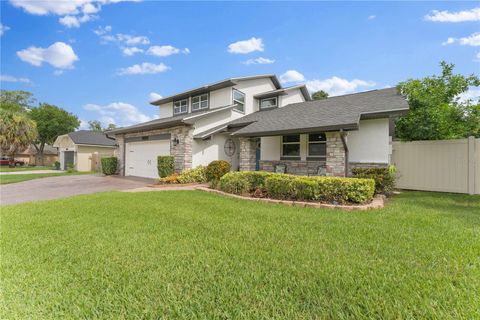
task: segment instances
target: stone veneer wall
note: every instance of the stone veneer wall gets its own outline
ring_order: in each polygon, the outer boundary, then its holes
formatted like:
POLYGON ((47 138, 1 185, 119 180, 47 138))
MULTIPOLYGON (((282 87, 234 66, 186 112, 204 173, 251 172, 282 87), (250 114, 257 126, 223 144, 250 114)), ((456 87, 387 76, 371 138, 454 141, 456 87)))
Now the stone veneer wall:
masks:
POLYGON ((326 164, 326 172, 327 176, 338 176, 343 177, 346 175, 345 168, 346 155, 344 145, 341 137, 339 132, 327 132, 326 135, 326 151, 327 155, 326 164))
POLYGON ((256 167, 256 138, 243 138, 239 138, 240 146, 240 156, 239 154, 240 161, 239 166, 241 171, 255 171, 256 167))
POLYGON ((192 155, 193 133, 194 128, 187 126, 177 126, 172 128, 152 130, 148 131, 132 133, 120 134, 116 135, 115 137, 119 146, 119 165, 120 175, 125 175, 125 138, 138 137, 169 133, 171 134, 170 147, 170 155, 174 156, 175 160, 175 171, 179 173, 184 170, 192 168, 192 155), (174 138, 178 138, 179 142, 176 146, 172 143, 174 138))
POLYGON ((324 160, 313 161, 291 160, 280 160, 276 161, 268 160, 260 160, 260 170, 270 172, 274 172, 275 166, 279 164, 282 164, 286 166, 286 173, 296 175, 312 176, 321 175, 326 175, 326 161, 324 160), (318 173, 320 167, 320 174, 318 173))

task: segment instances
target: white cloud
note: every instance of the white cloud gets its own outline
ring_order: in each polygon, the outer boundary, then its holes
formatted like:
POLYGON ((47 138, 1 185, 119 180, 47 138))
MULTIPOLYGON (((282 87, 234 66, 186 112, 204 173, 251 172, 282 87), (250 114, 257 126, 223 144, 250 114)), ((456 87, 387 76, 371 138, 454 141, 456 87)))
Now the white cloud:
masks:
POLYGON ((296 82, 300 82, 305 81, 305 79, 304 75, 299 72, 295 70, 288 70, 288 71, 281 75, 280 77, 280 81, 283 83, 296 82))
POLYGON ((184 54, 190 54, 190 52, 189 48, 184 48, 183 51, 184 54))
POLYGON ((243 63, 247 65, 258 64, 272 64, 276 61, 275 60, 261 57, 253 59, 249 59, 243 62, 243 63))
POLYGON ((153 102, 158 100, 162 98, 163 97, 159 94, 154 92, 151 92, 149 95, 149 102, 153 102))
POLYGON ((480 51, 476 53, 474 61, 479 62, 480 62, 480 51))
POLYGON ((22 78, 15 77, 10 75, 0 75, 0 81, 3 82, 16 82, 27 83, 31 83, 31 80, 27 78, 22 77, 22 78))
POLYGON ((120 68, 117 74, 120 75, 145 74, 152 74, 161 73, 166 71, 170 69, 171 68, 162 63, 158 64, 148 63, 145 62, 141 64, 136 64, 126 68, 120 68))
POLYGON ((17 51, 17 56, 22 60, 35 66, 40 66, 44 63, 47 63, 57 68, 62 69, 69 69, 73 68, 73 63, 79 59, 71 46, 63 42, 56 42, 47 48, 35 47, 30 47, 21 51, 17 51))
POLYGON ((89 128, 89 126, 88 121, 86 121, 82 119, 80 119, 80 123, 79 130, 88 130, 89 128))
POLYGON ((95 30, 93 31, 96 35, 101 36, 112 31, 112 27, 109 25, 108 25, 104 27, 99 27, 95 30))
POLYGON ((108 124, 113 123, 119 126, 126 126, 148 121, 155 119, 140 112, 138 108, 130 104, 122 102, 114 102, 107 105, 89 104, 84 105, 82 109, 99 114, 96 118, 101 122, 103 126, 107 126, 108 124))
POLYGON ((472 102, 476 102, 480 101, 480 88, 470 88, 469 90, 463 93, 458 96, 460 102, 464 102, 470 100, 474 101, 472 102))
POLYGON ((123 50, 122 51, 125 56, 132 56, 136 54, 136 53, 140 53, 144 52, 144 50, 140 48, 136 47, 125 47, 121 49, 123 50))
POLYGON ((480 8, 472 8, 474 9, 455 12, 443 11, 434 10, 424 17, 426 21, 441 22, 459 22, 476 21, 480 21, 480 8))
POLYGON ((10 27, 6 26, 1 23, 0 24, 0 36, 2 36, 6 31, 10 30, 10 27))
POLYGON ((369 20, 372 20, 376 18, 376 15, 370 15, 370 17, 369 15, 367 19, 369 20))
POLYGON ((106 42, 110 42, 119 43, 130 46, 137 45, 146 45, 150 44, 149 38, 145 36, 138 36, 120 33, 114 34, 109 34, 112 30, 112 26, 107 26, 103 28, 100 27, 93 31, 96 34, 100 37, 102 41, 106 42))
POLYGON ((374 82, 356 79, 350 80, 340 78, 336 76, 330 77, 332 78, 321 80, 311 80, 306 82, 307 87, 310 92, 315 92, 321 90, 328 92, 330 96, 334 96, 341 95, 354 92, 358 89, 364 87, 372 87, 376 85, 374 82))
POLYGON ((70 0, 66 1, 50 0, 34 1, 36 0, 10 0, 11 4, 16 7, 21 8, 26 12, 35 15, 54 15, 61 16, 59 22, 69 28, 74 27, 79 27, 81 23, 87 22, 95 18, 94 14, 99 12, 103 5, 121 2, 123 0, 70 0))
POLYGON ((160 57, 164 57, 179 53, 180 51, 179 49, 174 47, 170 45, 166 45, 162 46, 152 46, 147 50, 147 54, 156 56, 160 57))
POLYGON ((245 54, 257 51, 264 51, 264 46, 263 42, 261 38, 257 38, 253 37, 251 39, 247 40, 238 41, 233 43, 228 46, 228 52, 235 54, 245 54))
POLYGON ((446 41, 441 44, 443 45, 448 45, 452 44, 457 43, 461 45, 476 46, 480 46, 480 32, 477 32, 470 35, 470 36, 458 38, 449 37, 446 41))

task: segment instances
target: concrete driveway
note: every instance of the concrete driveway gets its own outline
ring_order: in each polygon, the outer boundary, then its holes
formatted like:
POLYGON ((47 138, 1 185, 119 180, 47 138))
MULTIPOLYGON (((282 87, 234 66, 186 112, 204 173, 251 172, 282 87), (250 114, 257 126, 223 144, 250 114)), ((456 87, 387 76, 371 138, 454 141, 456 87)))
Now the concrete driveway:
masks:
POLYGON ((13 204, 31 201, 56 199, 70 196, 100 192, 119 190, 125 190, 145 187, 153 182, 153 180, 147 179, 137 179, 113 177, 107 177, 91 175, 74 175, 70 176, 66 176, 42 178, 16 183, 0 185, 0 201, 1 205, 13 204))

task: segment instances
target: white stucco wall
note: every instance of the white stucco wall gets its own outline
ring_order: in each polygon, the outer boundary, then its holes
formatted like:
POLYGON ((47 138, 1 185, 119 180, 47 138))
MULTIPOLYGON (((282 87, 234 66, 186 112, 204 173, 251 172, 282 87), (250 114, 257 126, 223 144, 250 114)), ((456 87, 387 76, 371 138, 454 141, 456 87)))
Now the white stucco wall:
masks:
POLYGON ((281 107, 285 106, 289 104, 302 102, 306 101, 300 89, 296 88, 298 89, 286 90, 287 95, 279 96, 279 107, 281 107))
POLYGON ((248 114, 258 110, 258 103, 256 99, 254 99, 254 95, 274 90, 276 89, 273 83, 270 78, 263 78, 259 79, 240 81, 236 86, 235 84, 234 88, 241 91, 246 94, 245 109, 245 114, 248 114))
POLYGON ((375 163, 388 163, 391 150, 389 132, 389 119, 373 119, 371 120, 361 120, 359 126, 359 130, 349 132, 347 138, 347 144, 349 151, 349 161, 352 162, 375 163))
POLYGON ((93 153, 97 153, 101 156, 99 157, 113 156, 115 148, 110 147, 92 146, 76 146, 75 160, 75 164, 76 170, 83 172, 91 171, 92 163, 91 158, 93 153))
POLYGON ((192 167, 197 167, 198 165, 202 165, 207 166, 211 161, 218 160, 224 160, 228 161, 231 165, 233 171, 237 171, 239 164, 239 143, 238 139, 233 138, 231 139, 235 142, 236 148, 235 154, 231 157, 227 156, 224 151, 224 145, 226 140, 231 137, 227 135, 222 134, 218 134, 213 136, 210 140, 199 140, 195 139, 193 142, 192 151, 193 152, 192 159, 192 167))
POLYGON ((173 102, 168 102, 170 103, 161 104, 159 107, 159 118, 163 118, 172 117, 173 115, 173 102))
POLYGON ((210 99, 209 103, 210 109, 212 109, 229 105, 233 104, 232 103, 232 87, 226 87, 228 88, 224 88, 217 90, 211 91, 210 94, 210 99))
MULTIPOLYGON (((281 155, 282 141, 282 136, 273 136, 269 137, 262 137, 261 140, 261 157, 260 155, 261 160, 280 160, 281 155)), ((307 146, 308 134, 300 134, 300 154, 301 160, 306 160, 307 154, 307 146)))

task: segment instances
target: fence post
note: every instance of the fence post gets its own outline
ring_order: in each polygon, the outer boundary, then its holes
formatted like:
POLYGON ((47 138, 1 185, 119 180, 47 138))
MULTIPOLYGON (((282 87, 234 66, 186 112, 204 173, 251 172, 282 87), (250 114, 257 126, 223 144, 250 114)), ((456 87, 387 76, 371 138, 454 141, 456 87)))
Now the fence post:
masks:
POLYGON ((468 186, 468 194, 473 195, 475 191, 475 137, 469 135, 468 140, 468 176, 467 180, 468 186))

